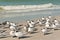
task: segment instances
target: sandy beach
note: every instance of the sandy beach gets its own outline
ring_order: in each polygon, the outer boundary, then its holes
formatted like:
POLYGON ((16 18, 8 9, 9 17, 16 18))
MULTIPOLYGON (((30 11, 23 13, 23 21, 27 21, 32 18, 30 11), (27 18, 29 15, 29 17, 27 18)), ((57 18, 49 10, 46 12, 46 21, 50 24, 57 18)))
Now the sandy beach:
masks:
MULTIPOLYGON (((51 34, 45 35, 42 34, 41 29, 42 27, 38 25, 38 26, 35 27, 38 29, 38 30, 32 34, 27 34, 26 36, 28 37, 24 38, 21 38, 21 39, 9 37, 5 38, 0 38, 0 40, 60 40, 60 30, 54 30, 51 34)), ((53 17, 60 21, 60 16, 57 16, 53 17)), ((26 21, 22 22, 17 23, 20 24, 26 25, 26 21)), ((7 28, 6 29, 9 33, 10 30, 7 28)), ((34 20, 36 20, 35 18, 34 20)))

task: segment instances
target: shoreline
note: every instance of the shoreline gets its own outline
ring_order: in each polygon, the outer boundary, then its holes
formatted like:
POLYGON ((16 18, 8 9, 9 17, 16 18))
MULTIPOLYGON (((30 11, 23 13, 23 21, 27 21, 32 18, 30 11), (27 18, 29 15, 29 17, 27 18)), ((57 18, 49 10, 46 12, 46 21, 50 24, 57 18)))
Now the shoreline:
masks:
POLYGON ((4 20, 11 21, 17 21, 15 22, 22 21, 31 19, 35 18, 33 19, 38 18, 45 16, 46 17, 50 15, 53 16, 60 16, 60 9, 50 9, 46 10, 39 10, 35 11, 23 12, 5 12, 7 11, 2 12, 4 11, 0 12, 1 17, 0 15, 0 21, 3 21, 1 20, 6 21, 4 20))

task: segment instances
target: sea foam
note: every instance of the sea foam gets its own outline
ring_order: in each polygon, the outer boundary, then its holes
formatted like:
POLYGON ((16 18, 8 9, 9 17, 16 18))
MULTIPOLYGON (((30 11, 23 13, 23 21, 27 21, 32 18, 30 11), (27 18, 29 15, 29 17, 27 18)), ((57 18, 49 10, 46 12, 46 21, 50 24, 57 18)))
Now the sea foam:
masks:
POLYGON ((32 11, 41 10, 54 9, 59 9, 60 7, 59 5, 53 5, 52 3, 48 3, 48 4, 36 5, 20 5, 8 6, 0 6, 1 7, 7 11, 8 12, 27 12, 32 11))

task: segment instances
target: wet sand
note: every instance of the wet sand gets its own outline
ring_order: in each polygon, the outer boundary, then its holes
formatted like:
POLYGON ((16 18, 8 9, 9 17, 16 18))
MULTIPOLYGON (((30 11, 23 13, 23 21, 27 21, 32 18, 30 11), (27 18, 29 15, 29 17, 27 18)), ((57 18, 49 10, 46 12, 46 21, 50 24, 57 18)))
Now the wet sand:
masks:
MULTIPOLYGON (((9 37, 5 38, 0 38, 0 40, 60 40, 60 30, 54 30, 51 34, 45 35, 42 34, 41 29, 43 27, 39 26, 36 26, 37 30, 38 29, 35 33, 31 34, 27 34, 26 36, 28 37, 24 38, 21 38, 21 39, 9 37)), ((55 18, 60 21, 60 16, 56 16, 55 18)), ((21 22, 23 23, 17 23, 20 24, 24 24, 25 26, 26 22, 21 22)), ((6 30, 11 31, 9 29, 6 30)))

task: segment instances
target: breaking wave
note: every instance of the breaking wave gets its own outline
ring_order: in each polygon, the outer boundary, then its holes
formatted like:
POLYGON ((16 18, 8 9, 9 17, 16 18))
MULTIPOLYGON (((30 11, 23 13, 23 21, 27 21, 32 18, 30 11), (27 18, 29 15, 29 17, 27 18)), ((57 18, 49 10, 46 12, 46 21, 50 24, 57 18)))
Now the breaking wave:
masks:
POLYGON ((51 3, 47 3, 49 4, 36 5, 20 5, 8 6, 0 6, 1 7, 7 11, 8 12, 25 12, 34 11, 41 10, 54 9, 59 9, 60 7, 59 5, 55 5, 51 3))

